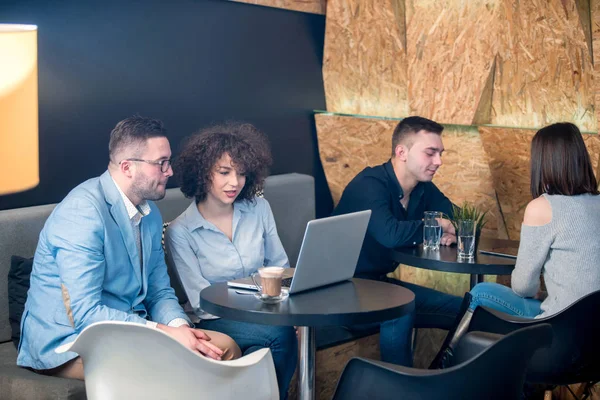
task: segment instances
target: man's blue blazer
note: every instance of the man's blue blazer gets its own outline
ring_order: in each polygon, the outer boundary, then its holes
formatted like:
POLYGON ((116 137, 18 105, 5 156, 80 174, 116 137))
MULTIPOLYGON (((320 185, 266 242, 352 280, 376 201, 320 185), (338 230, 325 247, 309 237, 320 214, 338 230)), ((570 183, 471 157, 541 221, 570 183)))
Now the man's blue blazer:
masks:
POLYGON ((147 318, 166 325, 175 318, 188 319, 181 307, 170 284, 161 244, 162 218, 156 205, 150 201, 151 213, 143 218, 140 227, 143 251, 143 267, 141 267, 132 227, 122 197, 107 170, 102 176, 88 180, 72 190, 50 215, 41 233, 35 255, 28 296, 21 323, 21 337, 17 364, 36 369, 49 369, 61 365, 77 356, 74 352, 55 354, 56 347, 73 341, 83 329, 94 322, 109 320, 137 322, 144 325, 147 318))

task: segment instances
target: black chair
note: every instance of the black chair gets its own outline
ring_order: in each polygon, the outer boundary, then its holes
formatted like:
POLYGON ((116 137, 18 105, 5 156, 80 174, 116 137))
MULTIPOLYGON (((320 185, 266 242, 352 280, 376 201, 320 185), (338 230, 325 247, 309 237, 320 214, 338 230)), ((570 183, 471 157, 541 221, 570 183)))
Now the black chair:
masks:
POLYGON ((526 382, 546 385, 551 388, 558 386, 566 386, 573 396, 577 398, 568 385, 579 383, 584 383, 583 400, 588 397, 594 384, 600 381, 600 324, 597 319, 600 308, 600 291, 596 291, 582 298, 564 310, 552 316, 533 320, 513 316, 484 307, 476 307, 468 331, 481 331, 504 334, 523 328, 543 324, 551 324, 553 331, 553 341, 551 347, 538 351, 532 358, 527 373, 526 382))
POLYGON ((453 360, 459 364, 443 370, 426 370, 410 368, 366 359, 354 358, 347 363, 334 394, 334 400, 347 399, 391 400, 408 399, 520 399, 528 361, 536 350, 545 346, 549 346, 552 341, 552 327, 546 323, 516 331, 506 336, 480 332, 469 332, 461 339, 453 360))

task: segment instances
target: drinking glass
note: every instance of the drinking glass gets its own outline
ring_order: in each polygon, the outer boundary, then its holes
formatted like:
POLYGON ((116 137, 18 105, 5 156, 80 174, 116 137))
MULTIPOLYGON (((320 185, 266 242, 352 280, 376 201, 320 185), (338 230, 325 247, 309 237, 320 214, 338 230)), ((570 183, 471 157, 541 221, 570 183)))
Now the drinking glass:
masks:
POLYGON ((470 259, 474 258, 475 248, 475 236, 476 222, 470 218, 465 220, 458 220, 457 223, 458 227, 457 246, 457 253, 459 258, 466 259, 470 259))
POLYGON ((424 220, 423 243, 423 248, 427 250, 439 250, 442 231, 441 225, 439 223, 439 219, 441 219, 443 215, 442 212, 434 211, 426 211, 424 214, 424 220))

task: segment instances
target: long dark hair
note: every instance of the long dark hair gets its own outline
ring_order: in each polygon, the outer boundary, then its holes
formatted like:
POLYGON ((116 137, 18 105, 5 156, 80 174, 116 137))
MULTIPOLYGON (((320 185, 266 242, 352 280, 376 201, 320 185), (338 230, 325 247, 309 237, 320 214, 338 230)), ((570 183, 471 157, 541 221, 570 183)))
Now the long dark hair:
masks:
POLYGON ((545 193, 571 196, 588 193, 595 195, 599 194, 597 181, 594 175, 592 165, 580 131, 573 123, 555 123, 539 130, 535 135, 532 142, 531 151, 531 194, 534 199, 545 193))

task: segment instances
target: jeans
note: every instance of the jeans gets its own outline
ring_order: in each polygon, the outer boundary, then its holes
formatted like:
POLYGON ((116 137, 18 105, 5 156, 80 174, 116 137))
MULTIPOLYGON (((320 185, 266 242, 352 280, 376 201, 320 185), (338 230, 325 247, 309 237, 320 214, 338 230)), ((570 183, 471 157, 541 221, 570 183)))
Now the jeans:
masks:
POLYGON ((368 329, 380 325, 380 348, 382 361, 411 367, 413 363, 412 344, 412 331, 416 321, 425 321, 424 327, 436 327, 447 329, 453 324, 460 309, 462 298, 440 292, 432 289, 386 277, 383 277, 379 280, 405 287, 415 293, 415 311, 396 319, 374 324, 363 325, 350 327, 351 330, 368 329))
POLYGON ((472 299, 469 307, 473 310, 478 306, 485 306, 512 315, 528 318, 533 318, 541 313, 540 305, 542 301, 535 299, 521 297, 513 292, 511 288, 499 284, 483 282, 476 285, 471 291, 472 299))
POLYGON ((298 350, 298 342, 296 336, 294 327, 264 325, 233 321, 225 319, 215 319, 211 320, 204 320, 199 324, 199 328, 217 331, 228 335, 233 338, 240 348, 244 356, 265 347, 271 350, 276 372, 280 395, 281 400, 286 398, 289 385, 297 364, 298 350))

